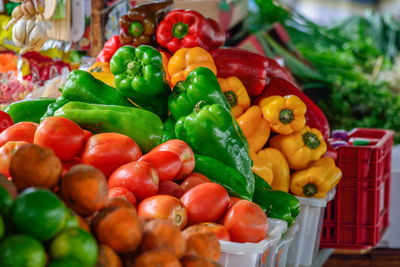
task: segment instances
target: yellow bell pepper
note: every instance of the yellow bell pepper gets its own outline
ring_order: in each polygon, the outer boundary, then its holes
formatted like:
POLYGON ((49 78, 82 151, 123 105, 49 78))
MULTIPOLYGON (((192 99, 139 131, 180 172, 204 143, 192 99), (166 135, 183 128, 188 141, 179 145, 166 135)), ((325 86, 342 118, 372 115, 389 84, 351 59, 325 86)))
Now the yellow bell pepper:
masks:
POLYGON ((274 132, 287 135, 292 133, 301 129, 305 126, 306 122, 305 116, 306 110, 306 106, 302 100, 298 97, 294 95, 288 95, 283 97, 281 96, 273 96, 262 99, 259 103, 260 108, 261 107, 264 118, 268 121, 271 128, 274 132))
POLYGON ((282 153, 278 150, 273 148, 267 148, 262 150, 257 153, 258 158, 262 159, 263 161, 271 164, 273 176, 273 180, 271 184, 270 184, 273 189, 288 192, 290 183, 290 170, 286 159, 282 153))
POLYGON ((89 72, 97 79, 105 83, 110 86, 114 87, 115 89, 115 81, 114 83, 115 77, 111 71, 109 65, 109 63, 105 62, 106 63, 96 62, 88 69, 88 73, 89 72))
POLYGON ((261 110, 258 105, 253 105, 255 106, 250 107, 246 112, 237 119, 239 126, 246 137, 250 149, 256 152, 263 148, 267 141, 270 135, 270 129, 268 123, 262 116, 261 110))
POLYGON ((250 106, 250 99, 248 95, 247 91, 242 82, 236 77, 231 76, 225 79, 221 78, 217 78, 222 91, 227 99, 229 103, 231 108, 231 112, 234 117, 237 118, 245 112, 250 106))
POLYGON ((173 87, 177 82, 186 80, 186 78, 190 72, 199 67, 206 67, 210 69, 217 76, 217 70, 212 57, 211 54, 204 49, 200 47, 195 47, 193 48, 182 48, 175 52, 175 54, 169 59, 168 66, 168 72, 171 78, 171 83, 173 87))
POLYGON ((252 171, 263 179, 269 184, 271 185, 273 182, 274 178, 272 168, 272 163, 269 161, 267 161, 260 157, 257 153, 250 149, 249 154, 253 162, 252 171))
POLYGON ((309 168, 299 171, 293 172, 291 179, 290 190, 294 195, 301 196, 309 197, 324 198, 327 193, 337 185, 340 180, 342 176, 342 172, 335 164, 334 160, 329 157, 323 157, 318 160, 312 163, 309 168))
POLYGON ((307 125, 304 128, 289 135, 278 135, 272 138, 269 143, 271 148, 275 148, 281 151, 285 156, 288 162, 291 169, 297 170, 304 169, 308 167, 312 161, 316 161, 326 152, 327 148, 326 142, 324 140, 321 133, 318 129, 312 128, 311 130, 307 125))

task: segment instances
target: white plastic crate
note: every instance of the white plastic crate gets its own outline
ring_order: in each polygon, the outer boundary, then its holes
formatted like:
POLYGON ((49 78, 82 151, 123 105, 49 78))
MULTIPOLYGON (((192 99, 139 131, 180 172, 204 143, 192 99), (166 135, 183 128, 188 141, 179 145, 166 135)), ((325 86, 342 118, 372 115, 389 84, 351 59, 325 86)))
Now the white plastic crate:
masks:
POLYGON ((273 266, 277 244, 278 244, 283 233, 287 228, 287 224, 285 221, 268 218, 268 234, 267 238, 258 243, 240 243, 224 241, 220 241, 221 247, 221 255, 219 261, 220 264, 225 267, 273 267, 273 266))
POLYGON ((277 246, 276 252, 275 255, 275 261, 273 266, 278 267, 285 267, 287 263, 287 260, 289 248, 290 245, 294 239, 299 229, 299 225, 297 224, 293 224, 284 234, 281 239, 277 246))
POLYGON ((313 258, 316 256, 319 246, 321 231, 325 209, 327 202, 332 200, 337 190, 333 189, 327 193, 326 197, 322 199, 315 198, 297 197, 300 202, 300 213, 294 223, 299 225, 299 229, 292 243, 290 244, 288 253, 287 266, 292 267, 304 266, 307 267, 312 265, 313 258))

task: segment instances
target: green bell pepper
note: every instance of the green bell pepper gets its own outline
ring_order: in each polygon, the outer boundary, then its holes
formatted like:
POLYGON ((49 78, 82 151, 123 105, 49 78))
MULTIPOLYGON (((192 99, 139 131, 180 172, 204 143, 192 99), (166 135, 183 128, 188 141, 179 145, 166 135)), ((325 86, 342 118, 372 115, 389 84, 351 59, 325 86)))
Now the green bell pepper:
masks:
POLYGON ((88 72, 80 70, 75 70, 70 73, 67 81, 61 89, 62 95, 56 102, 49 106, 47 112, 41 119, 42 120, 49 116, 53 116, 55 110, 61 107, 69 101, 79 101, 89 103, 112 105, 117 105, 131 107, 137 107, 123 96, 114 88, 97 79, 91 74, 88 72))
POLYGON ((67 118, 77 123, 82 127, 98 133, 105 132, 114 132, 126 135, 132 138, 139 146, 144 153, 146 153, 159 144, 161 141, 163 126, 162 122, 158 116, 148 111, 136 108, 95 104, 89 104, 81 102, 69 102, 54 113, 55 116, 59 116, 67 118))
POLYGON ((269 184, 265 180, 258 176, 259 175, 254 174, 255 186, 253 201, 257 204, 266 212, 268 217, 283 220, 287 222, 289 226, 293 224, 296 218, 300 212, 300 204, 298 199, 292 195, 288 193, 283 191, 273 190, 269 184))
POLYGON ((150 46, 142 45, 136 48, 131 46, 124 46, 118 49, 110 61, 110 67, 111 71, 115 76, 115 84, 118 91, 124 96, 129 98, 141 107, 145 109, 153 109, 161 118, 166 118, 167 112, 167 99, 171 91, 167 81, 165 72, 162 61, 162 56, 158 50, 150 46))
POLYGON ((225 187, 231 196, 237 197, 251 201, 253 196, 253 192, 251 190, 247 185, 247 180, 240 172, 233 168, 215 159, 201 155, 195 154, 195 167, 194 172, 201 173, 208 177, 211 181, 219 184, 225 187))
POLYGON ((176 121, 172 116, 169 116, 165 122, 164 123, 164 127, 162 136, 162 140, 161 142, 163 143, 169 140, 176 139, 175 129, 176 121))
POLYGON ((9 114, 15 123, 25 121, 39 123, 42 116, 46 113, 48 106, 56 101, 56 98, 38 98, 40 99, 24 100, 19 101, 11 104, 6 107, 4 111, 9 114))
POLYGON ((247 146, 240 135, 235 126, 235 122, 230 113, 222 106, 217 104, 200 106, 204 103, 199 102, 196 106, 193 112, 189 115, 178 120, 175 126, 176 137, 186 142, 193 150, 197 154, 214 158, 239 171, 247 180, 246 190, 250 192, 254 192, 254 179, 252 171, 252 161, 249 155, 247 146))

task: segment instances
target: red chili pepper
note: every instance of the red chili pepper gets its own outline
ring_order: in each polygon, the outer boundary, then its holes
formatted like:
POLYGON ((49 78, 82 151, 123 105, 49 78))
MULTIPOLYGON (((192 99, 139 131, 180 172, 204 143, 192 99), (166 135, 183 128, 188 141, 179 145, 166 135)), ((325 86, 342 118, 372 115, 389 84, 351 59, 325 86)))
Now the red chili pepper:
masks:
POLYGON ((0 111, 0 132, 1 132, 9 127, 14 124, 14 123, 10 115, 7 113, 3 111, 0 111))
POLYGON ((119 35, 114 35, 107 41, 105 43, 103 48, 98 55, 96 59, 97 62, 110 62, 111 59, 114 54, 122 45, 119 39, 119 35))
POLYGON ((307 125, 312 128, 316 128, 320 130, 325 140, 329 139, 330 131, 329 124, 324 114, 314 102, 304 94, 295 86, 291 82, 281 78, 271 78, 268 84, 265 88, 260 96, 256 100, 256 104, 262 99, 271 96, 278 95, 282 96, 289 95, 296 95, 306 104, 307 108, 306 117, 307 121, 307 125))
POLYGON ((157 41, 160 46, 168 49, 172 54, 181 48, 190 48, 199 46, 207 50, 211 50, 219 47, 225 43, 225 34, 216 21, 210 18, 206 18, 198 12, 191 10, 173 10, 167 14, 157 27, 156 36, 157 41))
POLYGON ((268 58, 246 50, 235 48, 219 48, 211 51, 217 70, 218 77, 223 78, 227 78, 231 76, 235 76, 240 79, 246 88, 249 95, 254 96, 259 95, 267 84, 267 75, 270 62, 268 58))

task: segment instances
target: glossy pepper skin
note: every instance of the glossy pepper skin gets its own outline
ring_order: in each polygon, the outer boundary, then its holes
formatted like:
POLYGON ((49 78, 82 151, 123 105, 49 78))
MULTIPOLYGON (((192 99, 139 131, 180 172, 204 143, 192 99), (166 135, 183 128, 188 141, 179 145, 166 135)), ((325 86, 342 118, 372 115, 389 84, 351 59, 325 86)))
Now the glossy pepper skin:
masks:
MULTIPOLYGON (((289 166, 284 155, 278 150, 273 148, 267 148, 257 152, 258 162, 262 161, 264 164, 268 164, 271 166, 271 170, 273 174, 273 180, 270 184, 274 190, 279 190, 283 191, 288 192, 290 183, 290 171, 289 166)), ((253 168, 260 167, 256 165, 256 161, 255 161, 253 168)))
POLYGON ((219 83, 222 91, 227 99, 229 104, 231 108, 231 112, 234 117, 237 118, 243 114, 250 106, 250 99, 246 90, 242 82, 236 77, 232 76, 227 78, 218 78, 219 83))
POLYGON ((48 106, 57 100, 54 98, 41 98, 37 99, 27 100, 23 100, 16 102, 12 103, 3 110, 10 115, 15 124, 24 121, 39 123, 42 116, 46 113, 48 106))
POLYGON ((125 15, 120 18, 119 23, 120 33, 119 37, 120 41, 123 45, 131 45, 135 47, 142 45, 151 45, 155 43, 155 34, 157 25, 160 20, 172 9, 173 5, 173 0, 161 0, 137 5, 129 10, 128 14, 125 15))
POLYGON ((270 140, 270 147, 277 149, 282 152, 285 156, 291 169, 298 170, 306 168, 310 165, 310 163, 319 159, 326 152, 327 148, 326 142, 324 140, 321 133, 318 129, 312 128, 311 130, 307 125, 304 128, 289 135, 278 135, 274 137, 270 140))
POLYGON ((115 35, 105 42, 105 43, 102 50, 100 52, 96 58, 96 62, 107 62, 109 63, 111 59, 114 54, 122 45, 119 40, 119 36, 117 35, 115 35))
POLYGON ((225 187, 231 196, 233 196, 251 201, 253 196, 253 193, 248 186, 247 180, 240 172, 233 168, 223 163, 216 159, 209 157, 195 154, 195 167, 194 172, 197 172, 203 174, 213 182, 217 183, 225 187))
POLYGON ((259 156, 258 155, 257 153, 250 149, 250 150, 249 154, 253 162, 252 170, 254 174, 256 174, 263 179, 269 184, 273 184, 272 183, 274 179, 274 175, 272 169, 272 163, 259 156))
POLYGON ((305 116, 306 110, 306 106, 300 99, 300 98, 294 95, 288 95, 283 97, 281 96, 273 96, 262 99, 258 104, 261 108, 263 116, 268 122, 272 130, 277 133, 286 135, 292 133, 301 129, 305 126, 306 122, 305 116))
POLYGON ((336 166, 334 160, 329 157, 323 157, 318 160, 314 162, 306 169, 294 172, 291 177, 290 191, 295 195, 299 196, 308 197, 324 198, 326 194, 338 184, 342 176, 341 170, 336 166))
POLYGON ((183 140, 192 148, 195 153, 217 159, 223 163, 239 171, 245 178, 247 182, 246 190, 250 192, 254 191, 254 177, 251 169, 252 162, 249 156, 247 144, 245 143, 237 130, 235 123, 229 111, 217 103, 212 105, 197 105, 192 113, 185 117, 183 117, 177 121, 175 128, 177 138, 183 140))
POLYGON ((115 81, 114 83, 115 77, 111 72, 108 62, 95 62, 88 70, 89 74, 90 73, 97 79, 114 88, 115 88, 115 81))
POLYGON ((216 75, 217 71, 212 57, 207 51, 200 47, 196 47, 192 48, 182 48, 177 51, 169 60, 168 65, 168 72, 170 76, 171 83, 174 87, 179 81, 184 81, 190 73, 194 70, 199 67, 205 67, 209 69, 216 75))
POLYGON ((170 115, 164 123, 164 125, 162 135, 162 140, 161 142, 163 143, 170 140, 175 139, 176 139, 175 128, 176 120, 171 116, 170 115))
POLYGON ((83 103, 84 102, 69 102, 54 113, 55 116, 59 116, 67 118, 73 121, 82 127, 97 133, 108 132, 114 132, 126 135, 132 138, 140 147, 143 152, 146 153, 159 144, 162 137, 163 124, 159 117, 153 113, 142 109, 119 106, 104 105, 83 103))
POLYGON ((206 18, 199 13, 193 10, 173 10, 167 14, 157 27, 156 36, 157 42, 160 46, 168 49, 171 53, 175 53, 179 48, 189 48, 198 46, 208 50, 217 48, 224 44, 225 40, 225 34, 216 21, 210 18, 206 18))
POLYGON ((221 48, 210 51, 217 69, 218 77, 225 78, 232 76, 239 78, 244 85, 247 91, 250 96, 258 96, 267 84, 267 78, 269 62, 268 58, 262 56, 258 54, 237 48, 221 48))
POLYGON ((255 183, 255 189, 253 198, 253 202, 259 205, 267 214, 268 218, 274 218, 286 221, 288 224, 288 226, 291 226, 300 212, 300 203, 298 199, 292 195, 283 191, 275 190, 271 189, 270 185, 264 180, 256 175, 254 175, 255 183))
POLYGON ((325 140, 329 138, 330 134, 330 130, 328 121, 323 113, 315 103, 304 94, 294 85, 290 81, 280 78, 271 78, 270 81, 263 91, 261 95, 256 99, 256 103, 258 103, 264 98, 277 95, 281 96, 290 95, 295 95, 299 97, 305 104, 307 108, 307 111, 305 115, 307 123, 306 124, 312 128, 316 128, 320 130, 325 140))
POLYGON ((118 49, 112 58, 110 64, 110 68, 115 77, 115 84, 118 91, 124 96, 129 98, 142 108, 154 112, 162 118, 165 119, 167 115, 167 98, 171 90, 166 79, 162 61, 162 57, 159 51, 149 46, 143 45, 138 47, 125 46, 118 49))
POLYGON ((181 81, 175 86, 173 91, 168 100, 168 107, 173 117, 177 120, 184 116, 188 115, 193 112, 194 108, 198 102, 202 101, 208 104, 218 104, 230 112, 230 107, 219 86, 218 80, 214 74, 210 69, 203 67, 199 67, 189 73, 185 81, 181 81))
POLYGON ((270 134, 270 128, 267 121, 262 117, 262 113, 260 107, 255 105, 248 109, 245 113, 240 116, 237 120, 240 128, 244 134, 248 142, 250 150, 252 150, 256 152, 263 148, 267 142, 269 138, 270 134))

